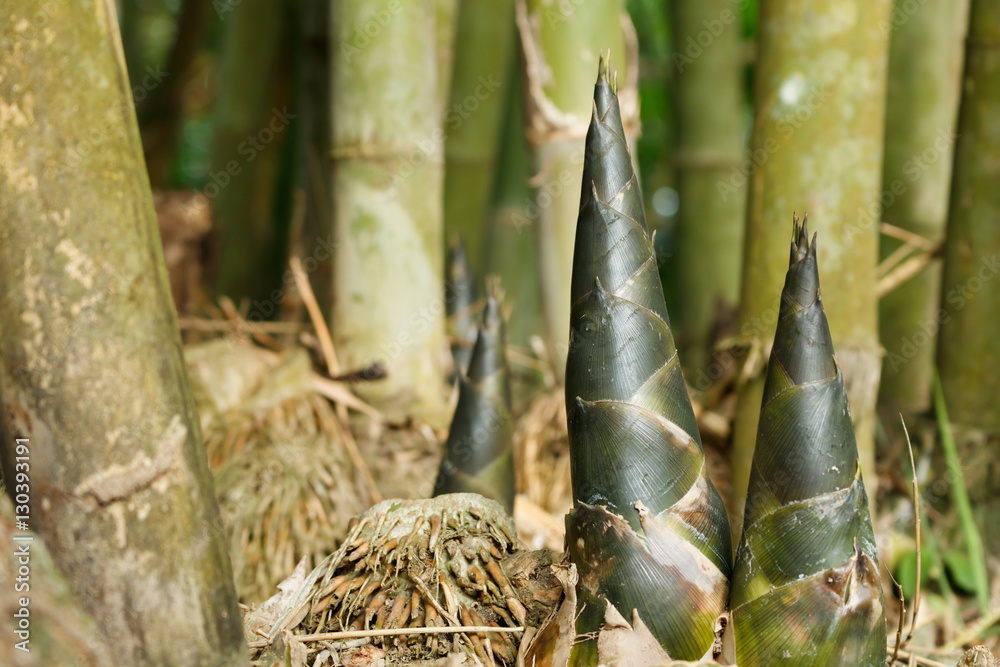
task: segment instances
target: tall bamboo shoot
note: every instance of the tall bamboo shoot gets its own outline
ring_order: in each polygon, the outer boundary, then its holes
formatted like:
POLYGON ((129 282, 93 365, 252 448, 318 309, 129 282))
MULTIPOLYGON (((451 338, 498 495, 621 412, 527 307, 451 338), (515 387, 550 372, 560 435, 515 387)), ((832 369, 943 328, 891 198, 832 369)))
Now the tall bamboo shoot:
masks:
POLYGON ((886 654, 885 617, 874 538, 848 403, 820 294, 815 238, 810 246, 807 227, 796 219, 790 259, 766 381, 744 519, 744 533, 736 556, 731 601, 738 665, 750 667, 782 664, 855 667, 884 667, 886 654))
MULTIPOLYGON (((716 616, 723 611, 727 594, 731 544, 727 515, 718 492, 709 480, 696 423, 673 340, 638 186, 623 131, 617 97, 610 82, 608 68, 602 63, 594 95, 595 103, 586 142, 581 205, 577 224, 572 287, 571 333, 566 375, 574 509, 567 518, 567 547, 579 573, 577 634, 599 632, 609 604, 631 622, 637 616, 673 658, 698 659, 712 646, 716 616)), ((596 664, 599 643, 592 636, 574 646, 574 664, 596 664)))

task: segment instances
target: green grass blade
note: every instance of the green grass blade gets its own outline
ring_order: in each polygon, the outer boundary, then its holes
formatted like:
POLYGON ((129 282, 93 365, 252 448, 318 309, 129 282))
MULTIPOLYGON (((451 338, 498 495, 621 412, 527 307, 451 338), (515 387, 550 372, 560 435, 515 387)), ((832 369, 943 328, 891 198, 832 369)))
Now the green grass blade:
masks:
POLYGON ((932 389, 934 406, 953 495, 972 569, 973 578, 975 583, 977 600, 984 615, 989 612, 989 586, 982 539, 974 519, 971 505, 965 485, 957 448, 953 436, 939 373, 935 368, 932 389))

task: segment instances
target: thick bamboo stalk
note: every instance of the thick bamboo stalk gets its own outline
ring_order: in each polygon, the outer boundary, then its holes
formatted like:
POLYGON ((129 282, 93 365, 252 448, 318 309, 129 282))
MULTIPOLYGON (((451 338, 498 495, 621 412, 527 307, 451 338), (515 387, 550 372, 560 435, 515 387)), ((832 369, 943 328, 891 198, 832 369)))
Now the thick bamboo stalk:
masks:
MULTIPOLYGON (((882 175, 883 221, 939 244, 944 239, 963 56, 963 39, 967 26, 968 0, 932 0, 923 4, 917 12, 907 13, 907 0, 897 0, 893 15, 897 20, 891 35, 885 130, 885 157, 882 175)), ((922 272, 883 297, 879 305, 879 336, 885 349, 879 398, 894 416, 899 410, 911 413, 929 409, 932 365, 940 319, 938 309, 941 262, 933 259, 922 272)), ((898 251, 904 242, 884 234, 880 241, 880 254, 883 259, 898 251)))
POLYGON ((500 143, 500 135, 507 98, 516 84, 516 72, 509 67, 514 47, 514 32, 513 0, 495 0, 485 3, 480 0, 462 0, 459 4, 455 43, 455 54, 450 99, 444 115, 447 128, 445 179, 445 229, 448 236, 459 235, 463 238, 474 275, 482 277, 486 261, 486 235, 488 212, 500 143))
POLYGON ((378 361, 388 373, 386 379, 358 385, 357 390, 396 418, 417 413, 433 420, 446 421, 445 386, 446 369, 445 310, 441 281, 444 274, 442 204, 444 134, 438 73, 437 3, 432 0, 374 3, 363 0, 344 0, 333 5, 332 94, 334 230, 334 257, 332 333, 344 366, 359 369, 378 361))
POLYGON ((285 83, 276 76, 282 54, 280 46, 287 15, 286 6, 269 0, 247 0, 229 7, 229 11, 222 15, 224 31, 219 68, 219 88, 209 178, 203 192, 212 200, 213 213, 220 232, 217 286, 219 293, 239 300, 247 296, 251 301, 250 320, 270 318, 281 304, 271 293, 278 286, 285 259, 285 237, 278 232, 275 203, 280 180, 278 167, 284 143, 296 114, 283 103, 276 103, 276 83, 285 83))
MULTIPOLYGON (((510 310, 507 332, 508 344, 528 348, 532 337, 542 335, 537 277, 538 265, 533 223, 536 205, 529 185, 531 159, 524 134, 522 86, 513 86, 508 91, 502 133, 502 140, 495 177, 485 265, 488 275, 499 275, 505 292, 505 302, 510 310)), ((517 55, 512 52, 508 69, 513 73, 521 70, 517 55)))
POLYGON ((1000 385, 996 370, 1000 362, 1000 340, 996 333, 1000 324, 1000 223, 1000 194, 996 185, 1000 176, 1000 36, 1000 6, 991 2, 972 0, 970 18, 947 231, 940 305, 943 312, 937 354, 941 385, 964 464, 967 487, 990 551, 1000 548, 1000 488, 995 465, 1000 448, 1000 410, 996 409, 1000 385))
POLYGON ((748 380, 740 387, 734 436, 732 485, 736 525, 740 520, 750 469, 764 379, 761 372, 778 312, 777 296, 782 285, 787 217, 794 211, 806 211, 821 224, 825 250, 820 265, 826 278, 825 303, 854 418, 862 469, 871 498, 874 481, 874 411, 880 367, 875 279, 880 211, 878 187, 882 163, 884 95, 888 46, 889 0, 858 3, 853 0, 762 0, 761 5, 755 85, 755 123, 748 162, 723 183, 734 185, 748 172, 748 206, 739 325, 749 352, 748 380))
POLYGON ((719 182, 726 179, 744 154, 743 62, 742 19, 739 8, 730 0, 703 0, 699 2, 670 2, 676 73, 673 82, 677 186, 679 195, 674 290, 678 293, 675 325, 679 347, 684 351, 685 367, 694 370, 704 368, 711 354, 712 334, 719 311, 734 311, 738 302, 746 197, 745 183, 720 189, 719 182))
MULTIPOLYGON (((583 147, 590 116, 593 75, 601 50, 610 50, 617 60, 637 71, 636 64, 625 62, 625 41, 622 27, 623 11, 621 1, 571 3, 552 3, 545 0, 516 0, 516 16, 526 70, 526 132, 534 152, 537 219, 535 224, 538 256, 538 268, 546 342, 556 376, 562 380, 565 368, 575 225, 580 199, 578 175, 583 163, 583 147)), ((624 73, 621 78, 621 100, 627 137, 634 137, 638 129, 636 81, 624 73)))
POLYGON ((1000 321, 1000 288, 991 282, 1000 274, 1000 226, 996 223, 1000 208, 1000 191, 996 186, 1000 171, 1000 57, 995 45, 1000 38, 1000 6, 994 3, 974 0, 971 5, 968 43, 958 130, 940 305, 948 317, 942 322, 938 356, 942 384, 952 421, 1000 433, 1000 410, 996 410, 996 399, 1000 391, 1000 376, 994 371, 1000 364, 1000 339, 996 334, 1000 321))
POLYGON ((0 140, 0 301, 0 370, 7 491, 15 496, 15 510, 42 539, 81 605, 90 613, 116 665, 246 665, 246 651, 227 550, 187 376, 141 146, 112 2, 98 1, 63 3, 5 2, 6 30, 0 32, 2 114, 0 140), (44 10, 44 26, 33 23, 44 10))
POLYGON ((738 664, 745 667, 767 667, 781 663, 830 667, 884 667, 886 660, 885 611, 875 542, 842 375, 837 362, 821 296, 815 235, 811 243, 806 226, 795 221, 789 266, 781 296, 779 318, 767 371, 746 507, 744 531, 736 557, 730 601, 738 664))

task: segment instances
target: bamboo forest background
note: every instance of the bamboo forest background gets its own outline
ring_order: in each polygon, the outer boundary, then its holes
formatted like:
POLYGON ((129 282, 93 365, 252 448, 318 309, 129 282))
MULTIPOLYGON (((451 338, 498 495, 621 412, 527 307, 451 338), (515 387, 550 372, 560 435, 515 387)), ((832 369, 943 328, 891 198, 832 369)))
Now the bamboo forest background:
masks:
MULTIPOLYGON (((470 361, 484 307, 492 359, 505 357, 513 392, 489 394, 504 419, 482 428, 510 443, 502 463, 516 472, 516 530, 533 546, 563 551, 564 516, 573 504, 565 398, 575 237, 587 132, 601 53, 610 58, 624 134, 630 146, 670 319, 710 474, 739 539, 795 214, 807 216, 822 283, 822 301, 849 403, 881 564, 891 645, 903 598, 923 597, 910 644, 898 654, 954 665, 963 647, 982 642, 996 648, 1000 631, 1000 39, 1000 4, 992 0, 175 0, 117 0, 120 38, 187 362, 233 564, 237 593, 244 602, 265 600, 303 555, 316 564, 363 528, 347 520, 386 498, 431 496, 458 398, 453 382, 470 361), (252 528, 262 517, 289 530, 261 539, 252 528), (324 507, 305 497, 314 473, 323 477, 324 507), (222 340, 249 343, 236 351, 212 346, 222 340)), ((482 365, 482 397, 508 372, 482 365)), ((232 646, 232 627, 205 641, 232 646)), ((791 252, 808 253, 809 241, 798 239, 791 252)), ((350 578, 331 564, 328 578, 350 578)))

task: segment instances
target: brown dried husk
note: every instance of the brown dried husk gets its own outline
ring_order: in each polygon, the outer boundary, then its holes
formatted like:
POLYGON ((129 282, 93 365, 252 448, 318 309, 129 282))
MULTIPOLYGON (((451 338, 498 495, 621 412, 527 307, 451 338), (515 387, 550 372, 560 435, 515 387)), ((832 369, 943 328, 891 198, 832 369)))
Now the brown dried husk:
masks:
POLYGON ((570 467, 565 394, 561 387, 540 397, 531 403, 526 413, 519 419, 515 435, 515 460, 517 467, 518 492, 539 507, 554 515, 562 517, 572 508, 573 502, 570 481, 570 467))
MULTIPOLYGON (((551 571, 552 553, 520 551, 517 545, 513 523, 499 504, 476 494, 460 493, 423 500, 386 500, 352 521, 351 531, 341 547, 304 579, 299 591, 289 594, 282 614, 275 620, 255 621, 253 610, 246 620, 275 637, 287 629, 298 635, 347 630, 460 626, 538 627, 558 602, 562 592, 551 571)), ((467 664, 512 664, 517 656, 521 633, 416 634, 371 639, 371 643, 385 649, 387 664, 409 664, 413 661, 436 659, 455 653, 467 655, 467 664)))
POLYGON ((312 390, 312 369, 306 351, 294 348, 280 355, 237 341, 222 339, 188 348, 187 353, 208 456, 228 540, 238 592, 243 600, 263 600, 303 556, 313 565, 330 552, 346 534, 347 519, 365 508, 366 495, 344 446, 344 429, 329 401, 312 390))

